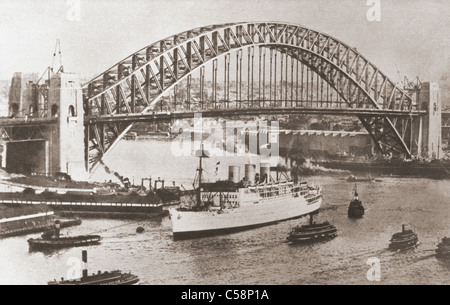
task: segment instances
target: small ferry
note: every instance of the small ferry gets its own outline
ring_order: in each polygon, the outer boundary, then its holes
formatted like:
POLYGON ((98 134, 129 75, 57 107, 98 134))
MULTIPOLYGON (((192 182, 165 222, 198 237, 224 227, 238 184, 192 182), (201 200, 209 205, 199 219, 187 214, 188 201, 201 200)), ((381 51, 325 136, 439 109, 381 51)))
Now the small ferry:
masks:
POLYGON ((323 223, 314 223, 311 215, 310 217, 310 221, 308 225, 297 226, 292 229, 287 238, 287 241, 294 243, 307 243, 312 242, 332 239, 337 236, 337 228, 327 221, 323 223))
POLYGON ((203 183, 201 178, 202 168, 202 158, 206 156, 202 150, 196 154, 200 160, 198 171, 199 183, 196 194, 196 203, 191 206, 181 206, 177 208, 168 208, 172 225, 174 239, 185 239, 209 235, 229 233, 271 224, 285 220, 299 218, 305 215, 316 212, 320 208, 322 201, 322 190, 320 186, 309 185, 305 182, 299 182, 298 177, 291 179, 285 174, 286 180, 274 181, 271 176, 272 169, 279 173, 279 168, 273 168, 266 164, 261 164, 259 173, 256 173, 256 166, 252 164, 245 164, 245 176, 240 180, 240 166, 229 166, 229 179, 225 181, 218 181, 211 183, 203 183))
POLYGON ((365 210, 362 204, 362 201, 359 199, 356 185, 355 183, 354 193, 354 197, 350 202, 348 209, 348 217, 351 218, 360 218, 364 216, 365 210))
POLYGON ((406 229, 404 223, 402 226, 402 231, 394 234, 393 235, 390 241, 389 248, 391 250, 404 250, 413 248, 417 246, 418 244, 418 237, 416 233, 412 230, 410 229, 406 229))
POLYGON ((450 258, 450 238, 446 237, 445 236, 437 246, 437 249, 435 250, 437 258, 446 258, 446 259, 450 258))
MULTIPOLYGON (((109 272, 108 271, 104 272, 98 271, 97 274, 88 275, 87 269, 83 269, 81 278, 73 279, 65 279, 63 278, 59 281, 55 280, 48 282, 48 285, 130 285, 137 284, 140 280, 138 276, 130 273, 124 273, 120 270, 116 270, 109 272)), ((86 266, 87 263, 87 251, 83 249, 82 254, 82 259, 86 266)))

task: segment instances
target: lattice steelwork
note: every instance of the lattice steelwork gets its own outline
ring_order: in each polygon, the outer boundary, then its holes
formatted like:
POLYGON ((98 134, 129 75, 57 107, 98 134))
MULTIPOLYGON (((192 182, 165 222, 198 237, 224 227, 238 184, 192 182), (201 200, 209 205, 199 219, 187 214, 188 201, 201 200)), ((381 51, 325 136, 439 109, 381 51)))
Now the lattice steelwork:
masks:
POLYGON ((371 135, 379 150, 384 153, 397 152, 410 156, 413 143, 411 128, 413 117, 418 113, 413 99, 363 56, 357 50, 326 34, 296 24, 256 22, 256 23, 223 24, 198 28, 169 37, 148 46, 131 55, 96 77, 85 85, 85 108, 87 119, 86 138, 90 165, 94 166, 106 152, 131 128, 131 123, 122 121, 96 122, 95 118, 122 116, 126 114, 146 113, 187 112, 220 110, 259 109, 263 110, 278 107, 296 109, 303 108, 359 110, 358 117, 371 135), (362 110, 382 110, 385 115, 379 116, 360 114, 362 110), (199 93, 193 99, 193 88, 199 89, 199 93), (186 87, 180 100, 181 85, 186 87), (396 117, 391 116, 390 112, 396 112, 396 117), (192 77, 195 73, 199 74, 197 78, 192 77), (194 82, 200 83, 193 87, 194 82))
POLYGON ((46 135, 45 129, 49 127, 40 125, 42 126, 36 125, 38 126, 24 124, 23 126, 0 126, 0 140, 7 142, 14 142, 35 141, 37 140, 42 141, 46 141, 45 133, 46 135))

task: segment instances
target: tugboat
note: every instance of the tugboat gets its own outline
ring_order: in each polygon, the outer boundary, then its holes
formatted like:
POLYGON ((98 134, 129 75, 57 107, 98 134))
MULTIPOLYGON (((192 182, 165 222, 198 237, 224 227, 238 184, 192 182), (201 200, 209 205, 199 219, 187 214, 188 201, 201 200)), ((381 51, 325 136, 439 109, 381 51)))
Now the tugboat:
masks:
POLYGON ((313 217, 314 216, 310 215, 310 220, 308 225, 297 226, 288 234, 287 240, 293 243, 305 243, 323 240, 331 239, 337 236, 337 231, 336 227, 332 225, 327 221, 323 223, 317 224, 313 222, 313 217))
POLYGON ((446 258, 446 259, 450 258, 450 238, 446 237, 444 237, 441 242, 437 245, 436 253, 436 257, 441 258, 446 258))
MULTIPOLYGON (((119 270, 108 272, 109 271, 104 272, 98 271, 98 274, 93 274, 89 276, 87 269, 84 269, 81 278, 69 280, 62 278, 60 282, 56 280, 48 282, 48 285, 132 285, 137 283, 140 281, 139 277, 130 273, 123 273, 119 270)), ((82 254, 82 259, 85 266, 87 263, 87 251, 83 249, 82 254)))
POLYGON ((60 221, 56 219, 54 231, 48 231, 42 234, 40 239, 34 239, 32 238, 28 240, 29 246, 31 250, 58 248, 71 247, 84 246, 93 244, 97 244, 101 241, 101 236, 97 235, 85 235, 70 237, 60 237, 60 221))
POLYGON ((351 201, 348 210, 348 217, 351 218, 359 218, 363 217, 365 210, 362 204, 361 200, 359 200, 358 195, 356 184, 355 185, 354 193, 354 197, 351 201))
POLYGON ((389 248, 389 249, 394 251, 399 250, 404 250, 408 249, 413 248, 418 245, 418 239, 417 234, 412 231, 414 230, 409 229, 405 229, 405 225, 403 223, 402 227, 402 231, 394 234, 393 235, 390 241, 389 248))

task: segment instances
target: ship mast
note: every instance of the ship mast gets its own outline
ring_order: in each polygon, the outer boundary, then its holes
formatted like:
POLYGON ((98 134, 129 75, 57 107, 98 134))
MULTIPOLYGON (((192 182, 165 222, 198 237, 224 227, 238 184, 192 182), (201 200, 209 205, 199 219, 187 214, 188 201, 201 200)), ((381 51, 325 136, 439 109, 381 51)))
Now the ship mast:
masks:
POLYGON ((198 182, 197 197, 197 205, 200 206, 201 204, 201 194, 202 176, 202 170, 203 172, 202 166, 202 162, 204 147, 202 142, 201 147, 201 148, 199 152, 199 166, 198 170, 199 172, 198 176, 199 180, 198 182))

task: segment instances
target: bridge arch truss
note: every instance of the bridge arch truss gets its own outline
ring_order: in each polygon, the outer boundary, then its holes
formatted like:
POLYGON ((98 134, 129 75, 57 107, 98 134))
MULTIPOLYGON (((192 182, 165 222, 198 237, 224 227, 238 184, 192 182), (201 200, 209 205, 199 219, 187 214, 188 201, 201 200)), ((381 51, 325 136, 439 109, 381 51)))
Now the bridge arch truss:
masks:
POLYGON ((133 124, 128 121, 115 121, 114 117, 137 114, 177 112, 192 112, 210 110, 231 110, 235 112, 240 109, 268 109, 280 107, 297 111, 301 108, 330 110, 355 110, 355 114, 366 128, 380 152, 385 153, 397 152, 410 156, 414 144, 413 135, 413 119, 419 115, 416 103, 407 92, 400 88, 372 63, 355 49, 331 36, 300 25, 278 22, 254 22, 215 25, 197 28, 166 38, 137 51, 84 85, 86 124, 86 150, 92 170, 98 162, 125 134, 133 124), (199 90, 198 101, 192 103, 193 73, 199 73, 199 90), (177 98, 180 84, 187 84, 186 96, 180 102, 177 98), (242 67, 248 67, 244 77, 248 81, 242 90, 242 67), (205 68, 211 66, 210 81, 205 83, 205 68), (235 68, 230 69, 231 55, 236 53, 235 68), (205 99, 205 86, 212 86, 211 94, 205 99), (109 122, 97 123, 96 118, 110 118, 109 122), (230 87, 234 85, 234 99, 230 98, 230 87), (230 74, 236 75, 236 83, 230 82, 230 74), (371 110, 377 111, 378 115, 370 115, 371 110), (264 79, 269 72, 269 80, 264 79))

